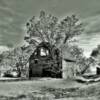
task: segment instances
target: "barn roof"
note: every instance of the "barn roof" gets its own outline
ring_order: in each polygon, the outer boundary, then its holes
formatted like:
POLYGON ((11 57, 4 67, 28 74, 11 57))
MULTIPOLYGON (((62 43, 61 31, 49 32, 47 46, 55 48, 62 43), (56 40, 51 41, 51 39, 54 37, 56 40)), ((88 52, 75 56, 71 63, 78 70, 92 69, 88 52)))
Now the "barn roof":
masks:
MULTIPOLYGON (((71 54, 70 49, 71 51, 70 47, 66 46, 63 47, 63 53, 62 51, 63 58, 65 61, 69 61, 74 62, 76 61, 76 58, 71 54)), ((35 49, 43 47, 46 47, 48 49, 52 46, 47 42, 41 42, 35 49)), ((33 52, 31 56, 35 53, 33 52)), ((52 47, 54 47, 53 45, 52 47)), ((35 51, 35 50, 34 49, 34 51, 35 51)))
POLYGON ((41 42, 36 48, 42 47, 49 48, 52 46, 47 42, 41 42))
POLYGON ((71 50, 68 46, 64 46, 63 51, 63 59, 66 61, 70 61, 75 62, 76 60, 76 58, 71 54, 70 50, 71 50))

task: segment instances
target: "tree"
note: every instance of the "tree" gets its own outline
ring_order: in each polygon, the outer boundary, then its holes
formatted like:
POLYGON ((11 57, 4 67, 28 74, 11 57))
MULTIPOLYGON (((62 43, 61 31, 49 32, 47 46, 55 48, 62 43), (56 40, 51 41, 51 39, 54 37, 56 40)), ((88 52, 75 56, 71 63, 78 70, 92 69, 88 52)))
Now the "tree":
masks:
POLYGON ((54 45, 56 47, 60 47, 68 42, 69 39, 70 41, 73 37, 78 35, 82 33, 83 29, 82 27, 82 23, 79 20, 75 15, 65 17, 65 18, 60 20, 60 18, 58 21, 58 18, 50 14, 46 15, 47 14, 43 11, 41 11, 40 14, 41 15, 37 18, 36 19, 34 15, 29 21, 28 21, 26 25, 27 29, 27 34, 24 39, 30 44, 38 45, 41 42, 47 42, 51 45, 54 45))
POLYGON ((95 60, 91 57, 87 58, 82 58, 80 62, 79 62, 81 69, 79 73, 80 74, 84 74, 86 71, 91 65, 92 64, 96 63, 95 62, 95 60))
POLYGON ((93 50, 91 53, 92 58, 93 57, 97 57, 99 55, 100 51, 100 45, 99 45, 94 49, 93 50))
MULTIPOLYGON (((50 14, 47 14, 43 11, 41 11, 40 14, 41 15, 37 18, 34 16, 26 23, 27 33, 24 39, 26 39, 24 40, 30 44, 30 45, 33 44, 36 46, 42 42, 48 42, 50 44, 50 48, 49 46, 51 53, 52 51, 51 55, 53 59, 55 59, 53 53, 54 55, 54 47, 58 48, 61 52, 61 57, 63 57, 62 54, 63 50, 65 45, 69 43, 73 38, 74 37, 81 34, 83 30, 82 24, 79 20, 75 15, 69 16, 66 17, 62 19, 58 19, 58 18, 50 14)), ((76 49, 77 54, 79 53, 80 55, 80 50, 78 53, 77 50, 74 46, 75 51, 76 49)))
POLYGON ((100 45, 97 45, 97 47, 93 49, 90 55, 92 56, 90 57, 93 57, 97 63, 100 63, 100 45))
POLYGON ((87 65, 86 67, 88 59, 84 56, 83 51, 83 49, 78 47, 77 45, 74 45, 70 46, 69 50, 70 48, 70 53, 71 53, 76 63, 76 69, 75 67, 76 73, 76 74, 80 74, 84 73, 87 68, 87 65))
POLYGON ((80 60, 83 56, 83 49, 78 47, 77 45, 74 45, 70 47, 70 51, 73 56, 78 60, 80 60))

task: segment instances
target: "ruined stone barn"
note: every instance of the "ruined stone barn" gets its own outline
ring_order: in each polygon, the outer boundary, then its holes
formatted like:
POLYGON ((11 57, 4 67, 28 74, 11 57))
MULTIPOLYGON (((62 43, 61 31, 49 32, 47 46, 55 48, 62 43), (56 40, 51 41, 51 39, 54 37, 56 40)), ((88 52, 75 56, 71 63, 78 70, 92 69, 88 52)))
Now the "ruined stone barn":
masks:
POLYGON ((59 48, 58 50, 55 46, 51 46, 48 42, 43 42, 39 44, 36 48, 33 54, 30 56, 29 61, 29 77, 54 77, 58 78, 57 77, 61 78, 62 76, 62 71, 61 73, 62 67, 62 60, 60 56, 60 53, 59 48))

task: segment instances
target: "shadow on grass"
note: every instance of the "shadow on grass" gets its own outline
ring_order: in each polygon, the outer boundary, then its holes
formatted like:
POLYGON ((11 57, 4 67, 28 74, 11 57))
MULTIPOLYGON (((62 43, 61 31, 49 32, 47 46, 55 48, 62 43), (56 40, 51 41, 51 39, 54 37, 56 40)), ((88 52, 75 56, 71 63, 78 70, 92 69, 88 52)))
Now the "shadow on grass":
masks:
POLYGON ((23 99, 24 100, 28 100, 26 98, 27 96, 23 94, 16 97, 10 96, 0 96, 0 100, 19 100, 23 99))
MULTIPOLYGON (((94 97, 92 96, 99 97, 100 98, 100 88, 95 86, 91 86, 93 87, 83 88, 68 88, 64 89, 60 88, 50 88, 44 87, 40 90, 43 92, 48 92, 54 95, 55 95, 56 100, 57 99, 62 98, 71 98, 71 97, 75 98, 80 97, 80 98, 89 97, 94 97)), ((95 99, 98 100, 99 100, 99 99, 95 99)))

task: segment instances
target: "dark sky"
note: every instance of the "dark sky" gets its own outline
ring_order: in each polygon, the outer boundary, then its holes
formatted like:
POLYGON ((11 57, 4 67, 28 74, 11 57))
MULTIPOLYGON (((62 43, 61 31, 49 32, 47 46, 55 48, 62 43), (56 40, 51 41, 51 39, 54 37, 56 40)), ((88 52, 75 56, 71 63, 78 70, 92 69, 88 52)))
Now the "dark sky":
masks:
POLYGON ((79 37, 79 46, 83 48, 84 48, 85 52, 86 55, 90 53, 92 49, 96 47, 97 44, 100 44, 100 0, 0 0, 0 44, 1 46, 12 45, 16 46, 21 44, 25 33, 24 29, 25 25, 25 22, 34 15, 34 16, 39 14, 40 10, 44 10, 48 13, 50 13, 60 18, 70 14, 73 13, 77 15, 81 19, 84 24, 85 22, 85 31, 82 36, 79 37))

